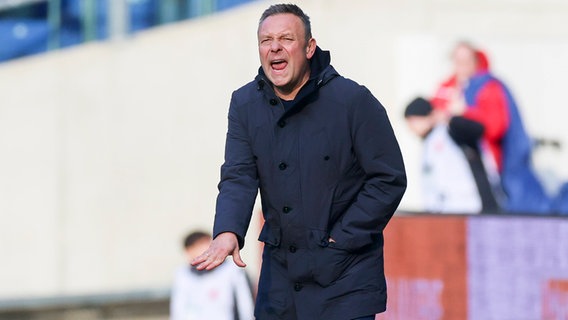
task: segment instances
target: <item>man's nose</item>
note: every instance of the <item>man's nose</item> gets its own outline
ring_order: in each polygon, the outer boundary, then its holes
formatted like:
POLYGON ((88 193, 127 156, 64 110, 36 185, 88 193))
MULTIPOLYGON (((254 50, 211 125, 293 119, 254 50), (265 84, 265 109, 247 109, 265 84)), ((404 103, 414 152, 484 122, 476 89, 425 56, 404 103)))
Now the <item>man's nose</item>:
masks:
POLYGON ((280 41, 276 40, 273 40, 271 43, 270 50, 276 52, 280 50, 281 50, 282 47, 280 41))

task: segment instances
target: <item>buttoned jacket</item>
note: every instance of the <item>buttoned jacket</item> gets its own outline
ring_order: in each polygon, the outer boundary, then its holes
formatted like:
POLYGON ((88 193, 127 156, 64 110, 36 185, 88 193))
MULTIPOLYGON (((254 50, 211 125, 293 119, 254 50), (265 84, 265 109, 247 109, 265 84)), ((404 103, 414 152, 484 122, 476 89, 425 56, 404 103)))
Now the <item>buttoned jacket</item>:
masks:
POLYGON ((222 165, 213 236, 223 232, 234 232, 243 246, 257 192, 261 193, 262 210, 265 222, 259 237, 265 244, 265 256, 267 250, 277 255, 266 256, 262 266, 256 317, 263 319, 345 319, 354 312, 349 299, 366 291, 373 293, 374 298, 359 303, 359 312, 381 312, 386 302, 386 289, 382 267, 382 232, 398 206, 406 187, 406 177, 402 158, 398 144, 384 108, 368 89, 339 75, 331 65, 329 53, 318 48, 311 62, 311 76, 292 103, 285 103, 278 98, 261 69, 256 79, 233 93, 230 106, 224 164, 222 165), (283 274, 283 280, 298 292, 309 287, 320 297, 315 300, 298 296, 278 297, 277 290, 270 291, 275 280, 264 274, 275 267, 283 274), (324 305, 340 293, 345 297, 343 302, 333 307, 319 308, 313 306, 324 305), (286 308, 292 298, 295 308, 286 308))

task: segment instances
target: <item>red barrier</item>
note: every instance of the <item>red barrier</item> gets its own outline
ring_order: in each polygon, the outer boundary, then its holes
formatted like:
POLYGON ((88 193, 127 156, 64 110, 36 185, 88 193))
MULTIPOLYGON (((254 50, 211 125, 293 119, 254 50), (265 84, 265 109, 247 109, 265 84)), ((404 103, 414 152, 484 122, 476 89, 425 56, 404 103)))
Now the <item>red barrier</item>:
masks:
POLYGON ((376 317, 382 320, 432 320, 436 319, 461 320, 470 319, 525 320, 568 320, 568 219, 551 217, 501 216, 478 215, 474 216, 450 215, 398 215, 392 219, 385 231, 385 272, 387 277, 388 291, 387 312, 376 317))
POLYGON ((430 216, 420 216, 409 218, 393 218, 385 231, 385 270, 388 281, 388 310, 386 319, 439 319, 443 316, 448 319, 466 319, 467 315, 466 259, 465 244, 466 223, 464 217, 448 217, 438 218, 430 216))

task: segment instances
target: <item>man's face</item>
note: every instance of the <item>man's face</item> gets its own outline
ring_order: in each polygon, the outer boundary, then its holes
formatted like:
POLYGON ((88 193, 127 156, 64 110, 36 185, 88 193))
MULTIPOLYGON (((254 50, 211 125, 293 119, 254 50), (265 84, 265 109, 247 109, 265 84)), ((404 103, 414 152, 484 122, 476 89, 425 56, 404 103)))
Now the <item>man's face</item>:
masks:
POLYGON ((476 73, 477 65, 475 56, 475 52, 469 47, 464 45, 460 45, 455 48, 452 58, 457 79, 461 84, 467 81, 476 73))
POLYGON ((421 137, 424 138, 427 134, 432 128, 433 126, 433 122, 431 117, 429 116, 408 116, 407 118, 406 116, 407 123, 412 132, 421 137))
POLYGON ((315 40, 311 39, 307 42, 305 38, 305 32, 303 24, 300 18, 292 14, 276 14, 265 19, 259 27, 258 34, 259 53, 261 64, 265 74, 275 87, 276 93, 281 93, 288 94, 302 86, 309 77, 309 60, 313 55, 315 51, 315 40))

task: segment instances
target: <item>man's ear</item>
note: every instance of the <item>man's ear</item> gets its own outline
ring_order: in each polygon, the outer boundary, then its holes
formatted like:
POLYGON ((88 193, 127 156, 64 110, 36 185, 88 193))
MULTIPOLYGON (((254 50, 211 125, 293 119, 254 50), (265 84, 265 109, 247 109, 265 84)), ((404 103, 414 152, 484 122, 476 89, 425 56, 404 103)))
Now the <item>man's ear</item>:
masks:
POLYGON ((314 38, 310 38, 307 44, 306 49, 306 55, 307 59, 311 59, 315 52, 317 45, 317 43, 315 39, 314 38))

